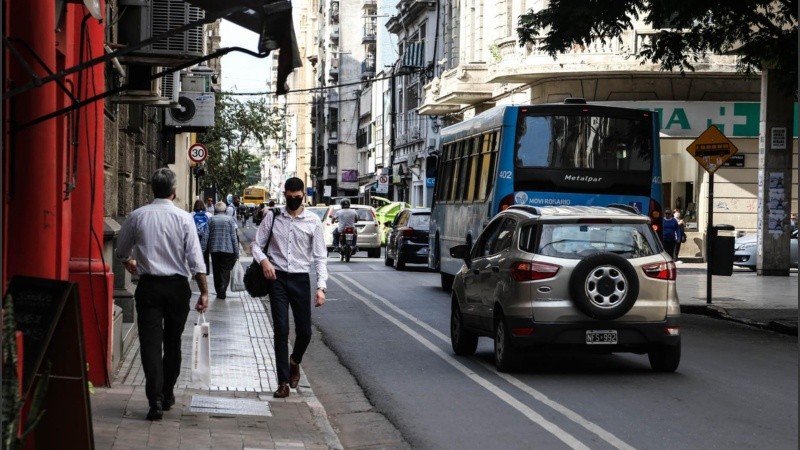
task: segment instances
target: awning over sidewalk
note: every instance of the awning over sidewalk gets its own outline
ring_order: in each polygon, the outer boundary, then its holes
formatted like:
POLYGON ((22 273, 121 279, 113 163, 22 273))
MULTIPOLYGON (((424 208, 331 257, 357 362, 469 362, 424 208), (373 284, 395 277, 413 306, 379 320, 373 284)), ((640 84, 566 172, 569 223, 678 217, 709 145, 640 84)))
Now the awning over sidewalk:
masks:
POLYGON ((210 12, 223 10, 236 6, 243 6, 243 11, 228 15, 226 19, 259 35, 258 51, 268 53, 272 50, 279 49, 277 90, 276 94, 281 95, 289 92, 285 82, 293 70, 302 66, 302 62, 293 26, 292 13, 292 3, 288 0, 229 0, 225 1, 213 0, 185 0, 189 3, 210 12))

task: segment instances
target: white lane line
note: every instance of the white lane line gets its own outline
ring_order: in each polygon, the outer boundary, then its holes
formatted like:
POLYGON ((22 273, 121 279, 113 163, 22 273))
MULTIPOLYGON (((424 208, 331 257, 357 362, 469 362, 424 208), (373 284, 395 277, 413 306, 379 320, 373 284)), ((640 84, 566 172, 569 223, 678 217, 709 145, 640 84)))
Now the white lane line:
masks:
MULTIPOLYGON (((541 392, 529 386, 515 377, 501 372, 496 372, 493 366, 481 361, 475 361, 490 370, 495 371, 497 375, 543 404, 548 406, 599 437, 614 447, 621 450, 633 450, 636 449, 600 426, 584 418, 567 407, 551 399, 541 392)), ((450 338, 414 316, 399 308, 381 296, 360 285, 352 278, 342 275, 341 277, 345 279, 352 285, 385 305, 401 316, 411 321, 448 344, 450 338)))
MULTIPOLYGON (((520 412, 530 420, 540 426, 570 447, 574 449, 589 450, 589 448, 573 436, 555 424, 547 420, 538 413, 493 384, 488 380, 480 376, 464 365, 456 361, 430 341, 397 319, 381 309, 372 302, 357 292, 350 293, 357 298, 373 311, 398 327, 453 367, 509 405, 520 412)), ((333 277, 329 279, 343 288, 346 288, 345 284, 333 277)), ((352 283, 354 281, 346 276, 341 276, 352 283)))

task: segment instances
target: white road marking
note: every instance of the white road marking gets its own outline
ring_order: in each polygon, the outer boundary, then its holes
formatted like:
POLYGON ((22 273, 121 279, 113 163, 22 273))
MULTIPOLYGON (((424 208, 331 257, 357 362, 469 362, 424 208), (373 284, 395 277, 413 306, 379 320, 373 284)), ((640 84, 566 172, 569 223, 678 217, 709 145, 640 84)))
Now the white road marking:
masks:
MULTIPOLYGON (((497 375, 543 404, 548 406, 599 437, 614 447, 621 450, 633 450, 634 448, 611 433, 598 425, 584 418, 567 407, 551 399, 541 392, 529 386, 515 377, 501 372, 496 372, 497 375)), ((414 316, 399 308, 381 296, 360 285, 353 279, 345 275, 340 275, 354 287, 362 291, 373 298, 379 301, 398 314, 414 323, 443 341, 449 344, 450 338, 414 316)), ((492 366, 484 362, 477 361, 483 366, 490 370, 495 371, 492 366)), ((453 357, 443 353, 449 362, 453 357)))
MULTIPOLYGON (((588 450, 589 448, 572 435, 546 419, 538 413, 489 381, 455 360, 430 341, 397 319, 381 309, 368 299, 356 292, 350 293, 357 298, 373 311, 398 327, 453 367, 506 403, 523 414, 531 421, 537 424, 555 436, 571 448, 575 449, 588 450)), ((345 284, 334 278, 329 279, 341 287, 346 288, 345 284)), ((350 283, 354 283, 352 279, 343 275, 350 283)))

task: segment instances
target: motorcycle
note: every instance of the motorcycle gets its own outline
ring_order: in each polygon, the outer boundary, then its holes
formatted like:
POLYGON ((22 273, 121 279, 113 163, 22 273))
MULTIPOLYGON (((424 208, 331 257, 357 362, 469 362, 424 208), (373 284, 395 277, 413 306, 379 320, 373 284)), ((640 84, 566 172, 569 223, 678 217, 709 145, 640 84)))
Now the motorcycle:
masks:
POLYGON ((340 261, 350 262, 350 257, 358 251, 357 244, 355 229, 352 227, 345 227, 340 237, 340 261))

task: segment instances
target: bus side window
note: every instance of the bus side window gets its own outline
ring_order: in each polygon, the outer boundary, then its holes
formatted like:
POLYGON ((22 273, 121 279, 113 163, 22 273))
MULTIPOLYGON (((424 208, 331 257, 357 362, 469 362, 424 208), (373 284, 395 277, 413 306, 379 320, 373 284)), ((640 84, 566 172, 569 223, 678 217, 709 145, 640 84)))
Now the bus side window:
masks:
POLYGON ((479 164, 479 154, 474 154, 470 156, 469 168, 469 184, 467 188, 467 196, 466 200, 470 202, 474 202, 476 200, 478 188, 480 186, 479 181, 479 173, 477 169, 479 164))

